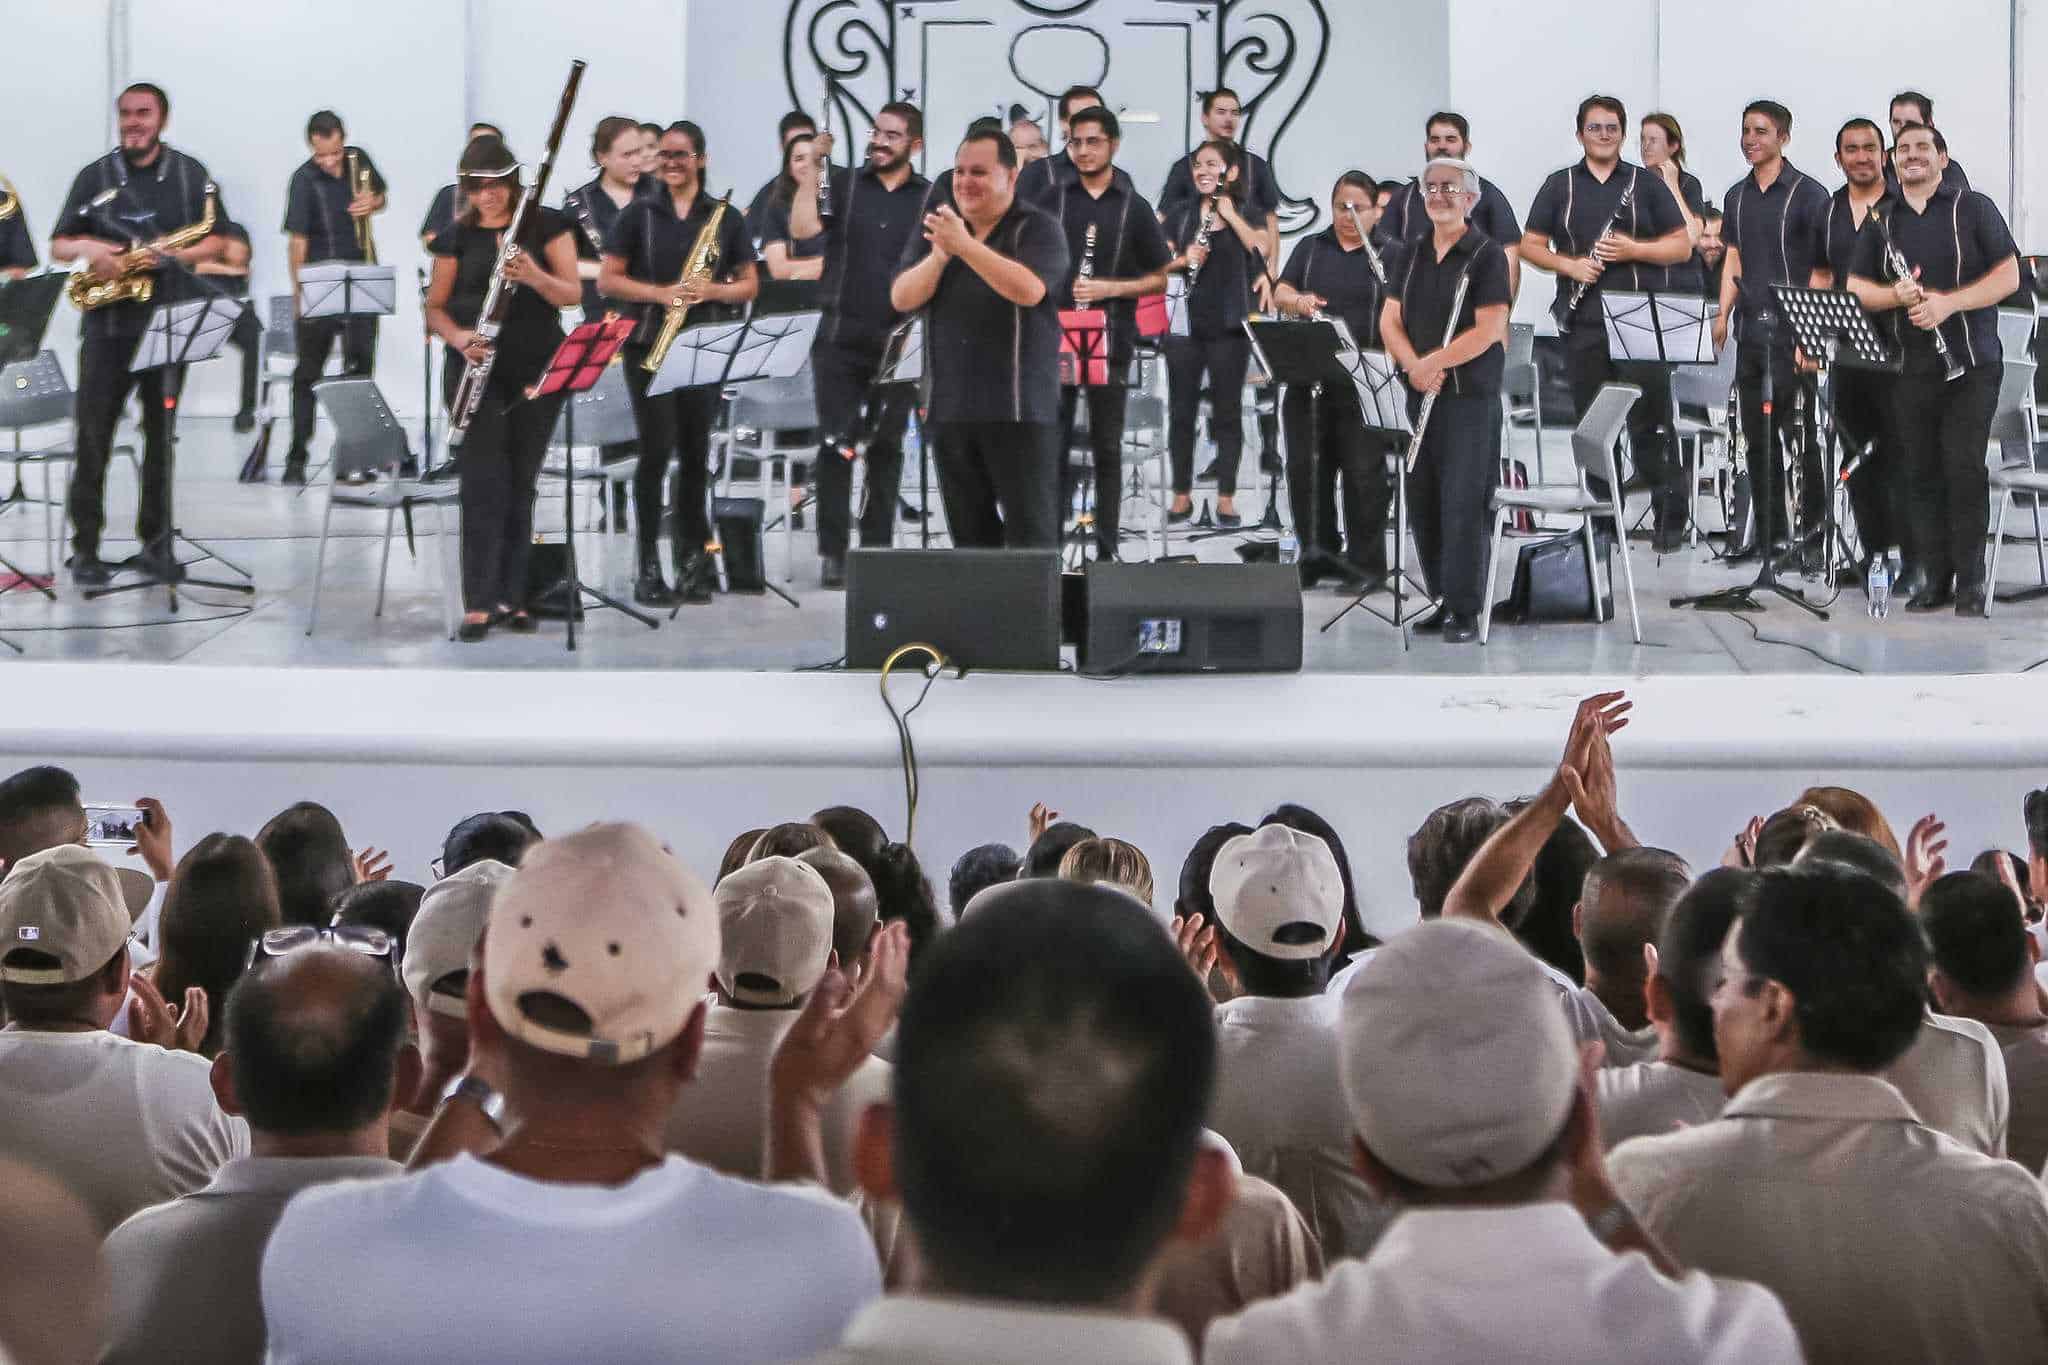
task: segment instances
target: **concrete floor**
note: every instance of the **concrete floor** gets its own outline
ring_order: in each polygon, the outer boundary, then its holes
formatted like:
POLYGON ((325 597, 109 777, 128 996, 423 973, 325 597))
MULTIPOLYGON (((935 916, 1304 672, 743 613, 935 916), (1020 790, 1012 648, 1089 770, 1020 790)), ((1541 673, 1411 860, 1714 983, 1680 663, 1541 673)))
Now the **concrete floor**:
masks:
MULTIPOLYGON (((443 625, 430 511, 419 514, 420 556, 416 563, 395 543, 385 613, 373 616, 381 514, 338 511, 317 637, 305 635, 323 493, 233 482, 251 438, 234 434, 226 420, 187 416, 180 425, 178 509, 184 531, 254 574, 254 599, 193 587, 173 616, 160 589, 86 603, 61 575, 56 603, 25 591, 0 594, 0 633, 31 659, 96 659, 324 667, 787 670, 828 664, 843 653, 843 593, 820 590, 814 536, 796 533, 793 609, 774 597, 724 596, 652 631, 609 610, 589 613, 573 655, 565 651, 560 623, 525 638, 498 633, 479 646, 450 642, 443 625)), ((1347 599, 1319 589, 1305 599, 1305 667, 1312 671, 1454 675, 1525 674, 1746 674, 1838 671, 1800 644, 1858 671, 1889 674, 2015 672, 2048 656, 2048 601, 1998 607, 1990 621, 1894 613, 1884 622, 1867 617, 1861 588, 1848 586, 1826 622, 1775 601, 1749 625, 1725 614, 1672 610, 1667 598, 1747 582, 1755 570, 1720 567, 1705 546, 1659 559, 1639 540, 1633 545, 1644 643, 1632 643, 1626 617, 1606 624, 1496 625, 1489 646, 1452 646, 1419 634, 1405 653, 1395 632, 1358 612, 1326 633, 1317 629, 1347 599)), ((41 507, 17 505, 0 514, 0 554, 29 570, 43 566, 41 507)), ((134 471, 118 458, 109 477, 109 558, 134 548, 111 534, 133 528, 134 471)), ((2034 581, 2034 547, 2014 543, 2001 565, 2009 588, 2034 581)), ((1180 531, 1171 548, 1219 561, 1233 559, 1237 537, 1188 544, 1180 531)), ((607 587, 626 594, 631 556, 624 536, 612 539, 607 587)), ((560 525, 559 484, 543 484, 541 529, 560 525)), ((1264 508, 1264 485, 1239 499, 1250 525, 1264 508)), ((777 532, 768 541, 769 568, 781 578, 782 542, 777 532)), ((1512 542, 1503 552, 1499 597, 1512 570, 1512 542)), ((1125 557, 1143 557, 1143 541, 1126 540, 1125 557)), ((915 525, 903 523, 899 544, 915 544, 915 525)), ((1819 584, 1791 580, 1820 597, 1819 584)), ((599 573, 586 545, 586 572, 599 573)))

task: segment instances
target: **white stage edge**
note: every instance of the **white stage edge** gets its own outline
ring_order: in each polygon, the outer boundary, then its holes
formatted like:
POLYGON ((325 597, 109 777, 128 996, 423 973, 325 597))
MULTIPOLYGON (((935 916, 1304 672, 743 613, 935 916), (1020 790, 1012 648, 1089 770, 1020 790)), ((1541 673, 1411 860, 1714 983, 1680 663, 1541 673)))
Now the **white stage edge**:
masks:
MULTIPOLYGON (((2048 680, 2033 677, 1445 678, 1320 674, 1092 681, 1069 677, 947 674, 911 721, 923 780, 915 846, 944 903, 946 870, 964 849, 992 839, 1023 847, 1025 813, 1036 800, 1145 849, 1169 905, 1183 852, 1204 827, 1294 800, 1320 809, 1347 839, 1369 928, 1395 928, 1413 918, 1404 841, 1431 808, 1459 796, 1528 794, 1547 778, 1578 697, 1624 687, 1636 701, 1635 721, 1617 741, 1625 812, 1641 837, 1710 867, 1745 818, 1777 808, 1810 781, 1841 782, 1867 791, 1901 830, 1930 810, 1948 820, 1954 867, 1990 845, 2024 848, 2020 795, 2048 780, 2048 680)), ((76 770, 90 799, 162 796, 172 812, 180 851, 214 828, 249 833, 290 801, 315 798, 334 808, 354 841, 392 849, 401 876, 422 880, 449 824, 478 809, 523 808, 551 832, 603 817, 641 820, 708 876, 731 835, 839 802, 866 806, 899 838, 905 814, 896 738, 872 674, 255 669, 47 663, 1 668, 0 772, 51 761, 76 770)), ((906 707, 922 682, 898 673, 891 692, 906 707)))

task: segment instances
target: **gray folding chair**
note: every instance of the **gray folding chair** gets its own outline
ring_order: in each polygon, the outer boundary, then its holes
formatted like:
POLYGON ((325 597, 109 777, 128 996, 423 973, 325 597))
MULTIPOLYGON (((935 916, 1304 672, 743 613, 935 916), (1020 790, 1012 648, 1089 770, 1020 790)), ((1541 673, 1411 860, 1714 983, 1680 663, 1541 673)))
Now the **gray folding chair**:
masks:
POLYGON ((2004 355, 2009 358, 2031 359, 2033 340, 2037 324, 2037 314, 2032 306, 2026 309, 2000 308, 1997 315, 1998 331, 2004 355))
POLYGON ((1502 393, 1503 421, 1502 451, 1504 456, 1510 454, 1509 436, 1516 421, 1528 419, 1533 433, 1536 453, 1535 483, 1545 483, 1540 371, 1534 352, 1535 330, 1533 323, 1509 323, 1502 393))
MULTIPOLYGON (((640 461, 637 455, 609 463, 598 462, 598 448, 634 441, 639 434, 621 362, 608 366, 592 388, 575 396, 565 405, 550 447, 563 452, 563 461, 543 467, 542 478, 557 480, 570 479, 589 491, 595 509, 607 518, 618 499, 614 489, 630 489, 640 461), (589 461, 578 463, 577 450, 589 452, 589 461), (575 447, 567 445, 573 428, 575 447)), ((600 581, 609 581, 609 534, 597 537, 600 581)), ((628 535, 637 534, 637 509, 629 495, 625 500, 628 535)), ((595 515, 579 518, 580 527, 595 526, 595 515)))
POLYGON ((2039 421, 2032 393, 2037 364, 2030 359, 2015 359, 2011 350, 2006 353, 1987 455, 1989 483, 1998 500, 1992 528, 1986 599, 1987 616, 1997 598, 1998 572, 2007 516, 2015 494, 2032 494, 2039 584, 2048 589, 2048 539, 2044 539, 2041 500, 2048 492, 2048 471, 2039 470, 2034 457, 2039 443, 2039 421))
POLYGON ((794 579, 793 519, 788 504, 795 461, 816 458, 820 441, 820 423, 809 363, 793 378, 752 381, 739 386, 730 407, 730 426, 712 439, 723 452, 722 495, 730 495, 736 455, 758 460, 758 481, 765 508, 780 514, 785 558, 785 583, 794 579), (779 503, 774 496, 778 474, 784 496, 779 503))
MULTIPOLYGON (((1579 477, 1575 486, 1538 486, 1525 489, 1497 488, 1491 498, 1495 513, 1480 626, 1480 643, 1488 641, 1501 542, 1510 516, 1517 510, 1579 516, 1585 545, 1594 619, 1603 621, 1593 521, 1597 515, 1611 515, 1618 532, 1623 523, 1623 494, 1613 452, 1630 412, 1643 393, 1638 386, 1612 383, 1603 386, 1570 437, 1579 477), (1610 491, 1605 498, 1594 494, 1588 485, 1588 474, 1605 480, 1610 491)), ((1616 534, 1617 550, 1621 557, 1634 640, 1639 644, 1642 640, 1627 536, 1616 534)))
POLYGON ((1168 551, 1166 514, 1170 503, 1170 477, 1167 435, 1168 416, 1164 385, 1164 363, 1157 355, 1139 354, 1135 360, 1124 425, 1124 459, 1134 496, 1148 503, 1152 514, 1145 528, 1147 559, 1157 559, 1168 551), (1146 464, 1151 466, 1151 488, 1149 496, 1144 492, 1146 464))
POLYGON ((1702 479, 1712 476, 1718 493, 1720 477, 1732 475, 1733 432, 1727 426, 1728 399, 1735 382, 1736 348, 1732 340, 1723 347, 1712 366, 1683 365, 1673 368, 1674 426, 1679 440, 1688 486, 1688 544, 1697 546, 1699 534, 1698 514, 1702 479), (1690 417, 1684 412, 1687 407, 1704 409, 1705 419, 1690 417))
POLYGON ((435 509, 437 539, 440 549, 443 608, 449 635, 454 636, 461 612, 457 570, 450 563, 449 549, 456 541, 448 532, 446 509, 459 503, 459 481, 452 479, 427 482, 399 477, 399 465, 410 456, 404 432, 371 377, 347 377, 322 381, 314 386, 316 398, 336 428, 325 486, 327 496, 318 545, 313 596, 305 633, 314 634, 323 587, 325 555, 335 507, 385 511, 375 614, 381 616, 385 598, 390 551, 398 516, 414 507, 431 506, 435 509), (341 482, 365 471, 384 475, 374 484, 344 487, 341 482))
MULTIPOLYGON (((0 461, 13 466, 15 490, 21 491, 26 467, 39 468, 46 562, 49 574, 54 578, 61 561, 63 484, 55 477, 56 467, 75 463, 75 398, 54 352, 45 350, 32 359, 0 368, 0 431, 11 435, 11 448, 0 452, 0 461), (62 427, 57 444, 25 448, 23 437, 28 430, 45 427, 62 427)), ((0 511, 26 508, 32 500, 10 496, 0 511)))

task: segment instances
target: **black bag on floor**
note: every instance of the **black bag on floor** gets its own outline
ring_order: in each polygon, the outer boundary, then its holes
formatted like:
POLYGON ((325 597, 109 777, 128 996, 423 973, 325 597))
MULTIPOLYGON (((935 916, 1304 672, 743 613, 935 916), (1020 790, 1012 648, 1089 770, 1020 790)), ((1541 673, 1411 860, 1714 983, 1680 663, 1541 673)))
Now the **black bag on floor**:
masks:
POLYGON ((728 590, 735 593, 766 593, 767 582, 763 553, 764 502, 759 498, 716 497, 712 504, 715 532, 723 549, 728 590))
POLYGON ((584 620, 580 603, 572 604, 568 548, 566 542, 536 542, 531 548, 528 565, 525 608, 536 619, 565 620, 574 605, 577 622, 584 620))
MULTIPOLYGON (((1583 532, 1574 532, 1521 546, 1508 600, 1496 607, 1494 618, 1508 622, 1591 621, 1592 586, 1583 532)), ((1607 534, 1596 532, 1595 542, 1601 561, 1601 576, 1608 581, 1611 590, 1602 598, 1601 620, 1613 619, 1610 570, 1613 542, 1607 534)))

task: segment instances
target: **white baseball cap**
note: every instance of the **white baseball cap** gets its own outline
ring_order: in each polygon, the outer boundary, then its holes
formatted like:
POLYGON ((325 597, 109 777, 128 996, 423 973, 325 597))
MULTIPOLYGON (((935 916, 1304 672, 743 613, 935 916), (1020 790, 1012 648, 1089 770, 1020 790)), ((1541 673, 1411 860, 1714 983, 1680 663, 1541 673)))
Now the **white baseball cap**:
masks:
POLYGON ((809 992, 824 975, 832 947, 835 906, 830 888, 818 870, 792 857, 772 856, 755 861, 722 878, 714 893, 723 944, 717 971, 718 984, 734 1002, 766 1006, 788 1005, 809 992))
POLYGON ((462 991, 435 990, 436 985, 455 972, 467 972, 473 951, 486 926, 491 902, 498 888, 511 878, 515 869, 496 860, 484 859, 469 865, 427 888, 407 934, 400 976, 417 1009, 459 1018, 465 1011, 462 991))
POLYGON ((133 918, 121 873, 84 845, 64 844, 21 857, 0 880, 0 981, 26 985, 63 985, 83 981, 104 968, 129 939, 133 918), (7 965, 6 958, 19 950, 29 950, 52 958, 56 965, 7 965))
POLYGON ((1572 1035, 1549 980, 1525 950, 1502 931, 1464 921, 1439 920, 1406 930, 1380 948, 1346 988, 1339 1007, 1340 1067, 1344 1092, 1358 1137, 1382 1164, 1425 1186, 1454 1188, 1483 1184, 1526 1170, 1560 1137, 1578 1086, 1578 1058, 1572 1035))
POLYGON ((1218 922, 1237 940, 1264 956, 1288 960, 1304 960, 1324 956, 1336 945, 1343 916, 1344 884, 1334 856, 1323 839, 1280 824, 1268 824, 1250 833, 1229 839, 1219 849, 1209 878, 1218 922))
POLYGON ((628 1064, 659 1050, 680 1035, 699 1004, 719 958, 720 930, 709 890, 649 832, 637 825, 600 824, 532 847, 492 900, 485 935, 485 1000, 493 1016, 506 1033, 541 1050, 607 1065, 628 1064))

